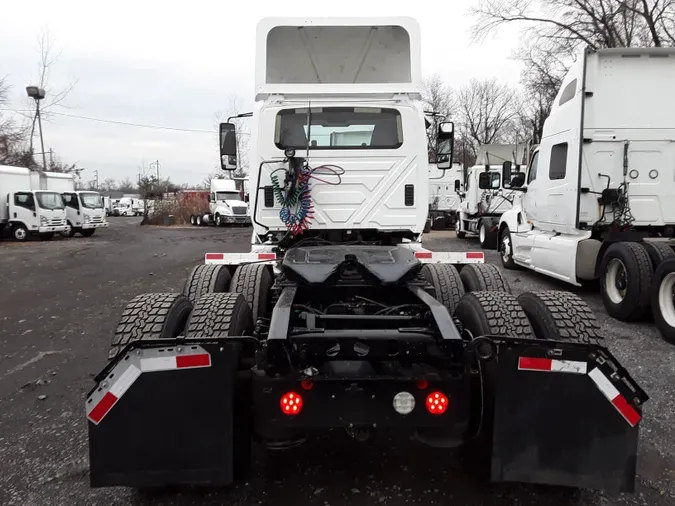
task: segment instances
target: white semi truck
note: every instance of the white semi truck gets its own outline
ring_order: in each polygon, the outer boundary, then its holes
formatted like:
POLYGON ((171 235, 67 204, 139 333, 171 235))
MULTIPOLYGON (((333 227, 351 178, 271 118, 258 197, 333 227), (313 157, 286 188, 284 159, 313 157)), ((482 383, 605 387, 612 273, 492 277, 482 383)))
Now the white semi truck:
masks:
POLYGON ((445 170, 439 169, 437 163, 429 163, 429 229, 443 229, 455 226, 456 222, 457 211, 459 204, 459 193, 464 189, 464 175, 463 166, 458 163, 453 163, 451 167, 445 170))
POLYGON ((37 235, 43 240, 49 240, 57 233, 66 232, 69 228, 67 223, 65 207, 59 192, 48 189, 47 180, 47 173, 35 171, 20 167, 0 166, 0 235, 8 234, 18 241, 25 241, 32 235, 37 235))
POLYGON ((98 192, 85 190, 75 190, 75 181, 73 174, 46 172, 45 178, 48 189, 58 192, 63 196, 69 229, 60 234, 72 238, 76 233, 80 233, 83 237, 91 237, 97 229, 108 227, 104 205, 104 199, 98 192))
MULTIPOLYGON (((597 322, 583 300, 563 291, 512 294, 498 267, 483 263, 484 253, 427 251, 420 243, 428 213, 429 187, 419 28, 414 19, 394 17, 358 18, 271 18, 258 24, 254 110, 251 131, 252 250, 247 253, 209 252, 188 277, 182 293, 149 293, 136 296, 123 311, 109 349, 109 357, 83 404, 88 422, 90 486, 143 488, 179 485, 231 486, 246 476, 251 464, 252 443, 272 451, 289 451, 325 432, 344 431, 345 436, 362 442, 378 431, 395 432, 436 448, 440 467, 448 448, 462 446, 469 471, 497 482, 524 482, 629 491, 634 490, 640 421, 647 396, 602 343, 597 322)), ((221 168, 232 171, 238 166, 235 124, 220 124, 221 168)), ((451 165, 454 127, 446 121, 438 126, 440 164, 451 165)))
MULTIPOLYGON (((219 227, 232 224, 251 225, 250 209, 248 204, 245 200, 245 189, 239 190, 237 187, 237 181, 233 179, 216 178, 212 178, 210 183, 209 204, 209 211, 192 215, 190 219, 191 224, 198 226, 214 225, 219 227)), ((242 180, 242 186, 246 181, 242 180)))
MULTIPOLYGON (((511 208, 513 200, 517 192, 506 189, 502 183, 501 165, 477 165, 468 169, 464 191, 458 191, 458 200, 456 230, 457 238, 464 238, 468 234, 472 236, 478 235, 481 247, 485 249, 496 249, 498 242, 497 235, 499 220, 502 214, 511 208)), ((521 173, 517 178, 522 179, 525 175, 521 173)))
MULTIPOLYGON (((650 294, 653 289, 654 271, 664 259, 673 256, 672 238, 675 227, 675 146, 675 94, 671 91, 675 77, 675 48, 623 48, 618 49, 586 50, 566 75, 544 127, 542 143, 533 153, 524 183, 515 189, 521 194, 513 207, 502 215, 499 224, 500 251, 503 265, 508 268, 524 267, 575 285, 599 278, 604 305, 610 316, 623 321, 642 319, 650 308, 650 294)), ((503 178, 510 177, 511 163, 505 163, 503 178)), ((672 309, 672 291, 668 302, 672 309)))

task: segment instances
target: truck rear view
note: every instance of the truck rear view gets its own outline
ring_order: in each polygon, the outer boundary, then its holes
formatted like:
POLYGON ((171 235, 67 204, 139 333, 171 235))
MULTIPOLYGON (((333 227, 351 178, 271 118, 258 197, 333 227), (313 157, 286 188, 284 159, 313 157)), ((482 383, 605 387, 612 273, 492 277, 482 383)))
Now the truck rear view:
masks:
MULTIPOLYGON (((463 448, 468 469, 494 481, 515 481, 625 490, 633 490, 641 406, 648 398, 604 346, 594 316, 580 298, 564 292, 525 293, 516 298, 496 266, 484 264, 483 252, 429 252, 419 241, 427 216, 429 186, 424 111, 420 99, 419 26, 409 18, 323 18, 315 19, 265 19, 258 27, 256 106, 253 113, 251 195, 254 229, 251 253, 205 253, 205 263, 192 269, 182 293, 139 294, 125 309, 111 343, 109 360, 86 399, 92 486, 232 485, 248 471, 253 441, 267 449, 288 451, 322 433, 342 430, 345 436, 363 442, 380 429, 392 430, 430 446, 463 448)), ((236 169, 236 127, 230 122, 221 124, 221 165, 224 170, 236 169)), ((437 131, 441 164, 452 161, 453 125, 445 121, 437 131)))

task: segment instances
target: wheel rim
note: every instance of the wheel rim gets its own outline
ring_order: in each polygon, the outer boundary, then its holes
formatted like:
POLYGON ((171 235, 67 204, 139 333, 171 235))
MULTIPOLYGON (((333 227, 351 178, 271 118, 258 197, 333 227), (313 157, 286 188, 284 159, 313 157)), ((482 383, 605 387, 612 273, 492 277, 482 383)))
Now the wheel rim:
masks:
POLYGON ((19 228, 15 230, 14 235, 17 240, 23 240, 25 239, 27 234, 25 229, 21 228, 19 228))
POLYGON ((612 258, 607 267, 605 275, 605 290, 612 303, 619 304, 623 301, 626 295, 627 286, 626 269, 622 261, 616 258, 612 258))
POLYGON ((658 298, 659 309, 665 322, 671 327, 675 327, 675 302, 674 300, 675 296, 674 292, 675 282, 675 272, 666 275, 663 279, 659 287, 658 298))
POLYGON ((216 225, 219 226, 221 225, 221 218, 220 216, 216 216, 216 225))
POLYGON ((486 235, 486 231, 485 226, 486 225, 482 224, 479 231, 479 238, 481 243, 484 243, 485 241, 486 235))
POLYGON ((511 258, 511 246, 509 234, 504 234, 503 238, 502 239, 502 258, 504 262, 509 262, 511 258))

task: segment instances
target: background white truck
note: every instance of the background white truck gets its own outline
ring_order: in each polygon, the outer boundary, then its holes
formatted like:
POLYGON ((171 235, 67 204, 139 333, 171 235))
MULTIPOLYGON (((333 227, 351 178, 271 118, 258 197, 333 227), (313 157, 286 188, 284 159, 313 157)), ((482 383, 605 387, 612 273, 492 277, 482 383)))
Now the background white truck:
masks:
MULTIPOLYGON (((464 191, 458 192, 459 197, 456 230, 457 238, 464 238, 468 234, 478 234, 481 247, 487 249, 496 249, 498 242, 497 235, 499 220, 502 213, 511 208, 512 202, 516 192, 505 189, 502 183, 501 165, 477 165, 468 169, 464 191)), ((524 177, 524 173, 520 177, 524 177)))
MULTIPOLYGON (((214 225, 218 227, 233 224, 250 225, 251 221, 249 205, 245 200, 244 192, 245 188, 238 189, 236 180, 230 179, 212 178, 210 183, 209 204, 209 211, 192 215, 190 219, 191 224, 198 226, 214 225)), ((242 180, 241 185, 247 182, 242 180)))
POLYGON ((0 235, 8 234, 18 241, 26 241, 30 235, 37 235, 44 240, 50 240, 55 233, 65 232, 69 229, 66 218, 66 212, 60 193, 48 189, 46 172, 32 171, 26 168, 7 166, 0 166, 0 235))
POLYGON ((73 174, 45 172, 45 179, 48 189, 59 192, 62 196, 66 212, 69 230, 62 232, 63 236, 71 237, 78 233, 85 237, 90 237, 95 233, 96 229, 108 227, 103 197, 97 192, 86 190, 75 190, 75 183, 73 174))
MULTIPOLYGON (((508 268, 522 266, 575 285, 599 278, 604 306, 610 315, 622 321, 640 320, 649 310, 654 272, 664 259, 673 255, 671 240, 675 227, 675 101, 672 85, 675 80, 675 48, 623 48, 619 49, 586 50, 565 77, 549 117, 545 120, 542 143, 532 156, 525 183, 518 189, 521 193, 513 208, 502 215, 499 226, 500 249, 503 265, 508 268)), ((505 163, 503 178, 509 175, 511 166, 505 163)), ((663 300, 673 306, 671 294, 663 300)), ((659 310, 658 297, 656 312, 668 310, 665 306, 659 310)))
POLYGON ((457 210, 459 205, 459 192, 463 190, 464 184, 464 173, 462 164, 454 163, 448 170, 441 170, 436 163, 429 163, 429 228, 434 229, 443 229, 455 226, 457 210))

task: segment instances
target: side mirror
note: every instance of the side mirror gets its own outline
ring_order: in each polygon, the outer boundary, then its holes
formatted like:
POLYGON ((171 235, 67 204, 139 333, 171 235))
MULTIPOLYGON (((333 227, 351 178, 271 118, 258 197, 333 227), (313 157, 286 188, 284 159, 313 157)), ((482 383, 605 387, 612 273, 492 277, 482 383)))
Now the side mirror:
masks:
POLYGON ((221 168, 223 170, 236 170, 237 162, 237 149, 235 125, 232 123, 221 123, 219 132, 220 136, 220 146, 221 168))
POLYGON ((445 170, 450 168, 452 164, 454 145, 454 122, 440 122, 437 134, 437 167, 442 170, 445 170))
POLYGON ((479 178, 478 185, 480 189, 490 189, 491 185, 490 186, 491 180, 491 174, 488 172, 482 172, 479 174, 479 178))
POLYGON ((504 161, 502 165, 502 180, 506 185, 506 182, 510 182, 512 178, 512 162, 510 161, 504 161))
POLYGON ((454 185, 454 191, 458 193, 459 192, 461 187, 460 182, 459 180, 455 180, 454 185))

